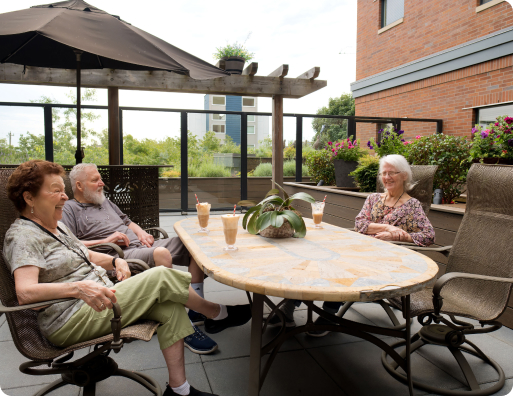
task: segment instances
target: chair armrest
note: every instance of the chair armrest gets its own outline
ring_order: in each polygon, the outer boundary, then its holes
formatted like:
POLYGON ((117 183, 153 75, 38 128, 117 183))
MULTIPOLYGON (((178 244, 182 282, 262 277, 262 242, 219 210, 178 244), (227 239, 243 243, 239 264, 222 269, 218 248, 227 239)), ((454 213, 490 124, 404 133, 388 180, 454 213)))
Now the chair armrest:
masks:
POLYGON ((163 229, 159 227, 151 227, 146 229, 144 230, 146 232, 150 230, 156 230, 162 234, 164 239, 170 238, 167 232, 163 229))
POLYGON ((145 270, 149 270, 150 268, 150 266, 142 260, 138 259, 126 259, 127 263, 133 263, 138 265, 142 267, 144 271, 145 270))
POLYGON ((92 249, 100 247, 109 247, 115 250, 118 255, 120 258, 124 258, 124 253, 122 249, 116 244, 106 242, 108 243, 104 243, 92 245, 88 247, 88 249, 92 249))
POLYGON ((448 257, 451 249, 453 245, 450 245, 438 248, 432 248, 420 246, 413 244, 402 242, 393 242, 399 245, 404 245, 408 248, 415 251, 424 252, 437 252, 442 254, 448 257))
POLYGON ((34 303, 30 304, 22 305, 14 307, 8 307, 4 306, 0 301, 0 313, 9 313, 31 309, 44 307, 50 305, 57 303, 74 300, 74 298, 66 298, 62 299, 52 300, 47 301, 34 303))

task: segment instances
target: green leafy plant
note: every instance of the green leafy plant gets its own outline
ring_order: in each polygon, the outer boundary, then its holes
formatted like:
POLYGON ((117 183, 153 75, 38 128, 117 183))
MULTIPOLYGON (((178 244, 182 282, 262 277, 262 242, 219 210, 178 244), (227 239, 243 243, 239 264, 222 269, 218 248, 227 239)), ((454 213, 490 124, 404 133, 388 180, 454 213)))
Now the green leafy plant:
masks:
MULTIPOLYGON (((254 170, 251 176, 259 177, 263 177, 267 176, 268 177, 272 176, 272 163, 260 163, 254 170)), ((284 176, 288 176, 288 177, 296 175, 296 164, 294 160, 289 161, 284 161, 284 176)), ((302 176, 309 176, 309 170, 307 166, 303 165, 302 168, 302 176)))
POLYGON ((367 155, 359 159, 357 169, 349 174, 349 175, 353 177, 357 186, 360 188, 360 192, 376 192, 377 188, 376 183, 379 170, 379 158, 375 156, 367 155))
POLYGON ((346 161, 358 161, 365 153, 360 147, 360 140, 356 140, 352 141, 353 136, 350 136, 349 138, 334 143, 330 141, 325 148, 328 152, 332 160, 339 159, 346 161))
POLYGON ((466 181, 466 177, 471 164, 469 160, 470 152, 470 144, 465 138, 441 134, 436 134, 422 137, 418 136, 409 147, 409 151, 407 158, 411 165, 438 165, 438 169, 434 179, 434 189, 439 188, 443 189, 443 203, 450 203, 462 193, 462 188, 466 181))
POLYGON ((292 202, 297 199, 311 203, 315 203, 315 199, 307 193, 299 192, 290 197, 288 195, 282 187, 275 183, 281 190, 273 189, 269 191, 261 202, 257 204, 253 201, 242 201, 238 202, 237 206, 251 206, 243 217, 243 227, 250 233, 255 235, 270 226, 277 228, 281 227, 285 222, 289 223, 295 232, 293 236, 300 239, 306 235, 306 226, 302 217, 292 206, 292 202), (283 198, 279 196, 280 190, 283 192, 283 198))
POLYGON ((307 154, 306 159, 306 164, 313 182, 317 183, 321 180, 323 180, 325 185, 335 185, 335 173, 334 164, 331 158, 330 153, 326 150, 317 150, 311 152, 307 154))
POLYGON ((391 154, 398 154, 406 156, 408 152, 408 146, 412 142, 407 141, 403 138, 404 130, 397 130, 397 128, 393 126, 387 126, 387 127, 378 131, 381 136, 381 141, 376 142, 374 138, 371 138, 367 143, 367 147, 370 149, 374 149, 375 153, 380 157, 382 157, 391 154))
POLYGON ((513 159, 513 117, 499 116, 495 122, 489 124, 486 129, 481 126, 477 125, 472 130, 472 143, 470 151, 471 160, 479 159, 481 163, 486 158, 502 158, 513 159))
MULTIPOLYGON (((225 46, 216 48, 216 52, 213 54, 214 58, 218 60, 229 57, 239 57, 244 58, 245 61, 248 61, 254 58, 254 53, 250 53, 245 47, 245 43, 240 43, 236 41, 236 42, 232 44, 228 44, 225 46)), ((249 34, 247 40, 249 38, 249 34)))

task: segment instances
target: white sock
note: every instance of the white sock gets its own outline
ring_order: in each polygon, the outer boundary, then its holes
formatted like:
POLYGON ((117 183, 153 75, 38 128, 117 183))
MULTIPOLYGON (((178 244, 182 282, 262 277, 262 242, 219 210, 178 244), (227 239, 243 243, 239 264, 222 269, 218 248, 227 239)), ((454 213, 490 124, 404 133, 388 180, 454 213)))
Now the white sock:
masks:
POLYGON ((225 305, 221 304, 219 304, 221 309, 220 308, 220 313, 214 318, 212 319, 215 320, 220 320, 224 319, 228 317, 227 307, 225 305))
POLYGON ((187 380, 181 386, 174 388, 176 387, 172 387, 170 388, 174 391, 173 392, 179 395, 186 396, 190 394, 190 385, 187 380))
POLYGON ((204 298, 204 284, 203 282, 201 283, 191 283, 192 288, 193 288, 198 295, 203 298, 204 298))

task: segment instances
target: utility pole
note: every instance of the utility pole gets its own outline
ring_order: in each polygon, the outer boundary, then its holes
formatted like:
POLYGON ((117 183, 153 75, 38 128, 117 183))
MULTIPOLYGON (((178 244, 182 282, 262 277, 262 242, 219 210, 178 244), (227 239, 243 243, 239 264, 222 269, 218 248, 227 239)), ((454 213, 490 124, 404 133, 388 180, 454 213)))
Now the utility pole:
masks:
POLYGON ((15 135, 11 132, 8 133, 9 139, 9 146, 11 146, 11 140, 12 136, 13 136, 15 135))

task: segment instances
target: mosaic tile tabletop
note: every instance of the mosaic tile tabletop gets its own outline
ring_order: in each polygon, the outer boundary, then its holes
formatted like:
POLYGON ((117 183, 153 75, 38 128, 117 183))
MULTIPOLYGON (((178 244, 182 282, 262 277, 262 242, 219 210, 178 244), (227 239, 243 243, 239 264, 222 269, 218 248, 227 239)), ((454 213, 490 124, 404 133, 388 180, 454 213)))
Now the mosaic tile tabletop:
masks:
POLYGON ((438 265, 429 258, 406 248, 322 222, 323 230, 313 229, 313 220, 305 218, 307 233, 305 238, 294 238, 272 239, 250 234, 241 227, 242 219, 241 215, 236 245, 239 250, 234 252, 224 252, 225 243, 221 218, 210 218, 208 227, 210 234, 200 233, 197 217, 175 223, 174 229, 205 273, 217 281, 240 289, 270 296, 313 301, 371 301, 410 294, 433 284, 438 271, 438 265))

